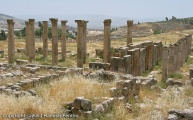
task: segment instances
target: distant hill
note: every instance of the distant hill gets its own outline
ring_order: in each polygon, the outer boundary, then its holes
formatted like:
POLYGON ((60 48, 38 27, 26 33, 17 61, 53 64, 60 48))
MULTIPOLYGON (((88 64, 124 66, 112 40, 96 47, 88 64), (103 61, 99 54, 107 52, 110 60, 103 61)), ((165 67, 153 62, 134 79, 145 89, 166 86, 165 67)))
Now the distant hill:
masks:
MULTIPOLYGON (((0 30, 7 29, 7 19, 13 19, 15 23, 14 26, 15 29, 23 29, 25 26, 25 22, 26 20, 21 19, 8 15, 7 15, 0 13, 0 30)), ((67 25, 67 29, 70 30, 76 30, 76 28, 71 26, 67 25)), ((35 28, 39 27, 38 26, 38 21, 36 20, 35 24, 35 28)), ((51 26, 51 24, 49 21, 49 26, 51 26)), ((60 26, 60 22, 58 22, 59 24, 60 26)))
POLYGON ((0 13, 0 30, 8 28, 7 27, 7 19, 14 19, 15 23, 14 27, 18 29, 19 29, 23 28, 25 24, 24 20, 16 18, 15 17, 3 14, 0 13))
MULTIPOLYGON (((163 21, 159 22, 150 22, 138 24, 134 24, 133 26, 132 33, 133 37, 143 37, 148 36, 153 34, 164 33, 172 31, 177 31, 193 29, 193 25, 185 23, 179 22, 181 23, 177 23, 174 21, 163 21), (156 33, 157 32, 159 33, 156 33)), ((127 36, 127 26, 123 26, 119 27, 116 31, 112 32, 113 35, 125 37, 127 36)))

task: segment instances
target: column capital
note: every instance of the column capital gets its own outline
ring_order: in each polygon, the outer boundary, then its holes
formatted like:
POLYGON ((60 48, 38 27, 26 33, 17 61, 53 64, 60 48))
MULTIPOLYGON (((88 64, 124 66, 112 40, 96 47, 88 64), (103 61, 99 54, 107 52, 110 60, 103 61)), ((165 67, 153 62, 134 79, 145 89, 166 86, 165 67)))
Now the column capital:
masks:
POLYGON ((61 20, 61 24, 64 25, 69 21, 67 20, 61 20))
POLYGON ((14 24, 15 23, 13 19, 7 19, 7 23, 10 24, 14 24))
POLYGON ((127 24, 129 27, 133 25, 133 20, 127 20, 127 24))
POLYGON ((43 21, 42 20, 43 24, 47 24, 49 22, 47 21, 43 21))
POLYGON ((34 23, 35 21, 35 19, 29 19, 29 23, 34 23))
POLYGON ((90 21, 84 21, 85 25, 86 24, 90 21))
POLYGON ((84 20, 75 20, 75 21, 78 25, 79 26, 84 26, 84 20))
POLYGON ((25 21, 26 26, 30 24, 28 21, 25 21))
POLYGON ((105 19, 103 23, 104 23, 105 26, 110 26, 111 24, 111 19, 105 19))
POLYGON ((49 20, 53 23, 57 23, 58 21, 58 19, 56 18, 50 18, 49 20))

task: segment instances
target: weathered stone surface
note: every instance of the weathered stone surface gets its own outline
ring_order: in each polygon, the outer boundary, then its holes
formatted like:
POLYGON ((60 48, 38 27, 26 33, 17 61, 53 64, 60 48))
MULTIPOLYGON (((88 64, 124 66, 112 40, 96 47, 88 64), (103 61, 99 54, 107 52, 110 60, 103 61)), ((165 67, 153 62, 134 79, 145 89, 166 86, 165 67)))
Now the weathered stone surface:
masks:
POLYGON ((97 106, 96 104, 95 111, 96 112, 101 113, 105 113, 105 110, 102 104, 98 104, 97 106))
POLYGON ((15 48, 14 32, 14 23, 15 23, 13 19, 9 19, 7 20, 8 26, 8 62, 9 64, 13 64, 14 62, 15 48))
POLYGON ((67 75, 71 75, 82 74, 83 72, 83 68, 69 68, 65 70, 65 74, 67 75))
POLYGON ((85 98, 83 97, 77 97, 73 102, 73 106, 74 108, 79 110, 80 108, 81 110, 81 101, 85 98))
POLYGON ((43 56, 45 59, 48 55, 48 21, 43 21, 43 56))
POLYGON ((23 48, 17 48, 17 52, 20 53, 25 53, 25 49, 23 48))
POLYGON ((92 119, 92 111, 81 111, 81 116, 82 116, 86 119, 92 119))
POLYGON ((190 68, 189 77, 189 79, 193 78, 193 68, 190 68))
POLYGON ((31 89, 28 91, 32 96, 36 96, 37 94, 35 90, 31 89))
POLYGON ((92 108, 92 106, 91 108, 92 104, 90 100, 86 99, 82 99, 81 102, 81 108, 86 111, 90 111, 92 108))
POLYGON ((179 119, 185 119, 192 120, 193 118, 193 110, 191 109, 185 109, 183 110, 171 110, 167 113, 171 114, 175 114, 178 118, 179 116, 179 119))
POLYGON ((28 64, 28 61, 27 60, 23 60, 17 59, 16 62, 17 66, 18 65, 28 64))
POLYGON ((168 118, 166 119, 169 120, 179 120, 179 117, 175 114, 169 114, 168 118))
POLYGON ((154 78, 148 78, 142 82, 141 85, 142 87, 146 87, 149 88, 157 83, 157 80, 154 78))
POLYGON ((117 91, 116 87, 114 87, 109 90, 110 92, 110 97, 117 97, 117 91))
POLYGON ((179 81, 175 80, 172 78, 168 78, 167 82, 166 80, 166 84, 167 88, 169 86, 175 86, 173 85, 182 86, 183 84, 183 83, 179 81))
POLYGON ((119 78, 119 74, 114 72, 106 71, 103 70, 103 69, 99 69, 101 70, 98 70, 94 72, 88 74, 87 77, 90 78, 96 78, 100 80, 104 80, 108 82, 111 81, 115 80, 119 78))
POLYGON ((125 72, 126 74, 130 74, 131 72, 131 65, 132 67, 131 59, 131 55, 125 55, 123 58, 123 67, 125 68, 125 72))
POLYGON ((131 42, 132 44, 132 29, 133 21, 129 20, 127 22, 127 44, 128 46, 131 42))
POLYGON ((52 65, 57 65, 58 63, 58 24, 57 26, 58 19, 56 18, 50 18, 50 20, 52 23, 52 65))
POLYGON ((110 58, 111 54, 110 56, 111 52, 110 50, 111 46, 110 38, 111 24, 111 19, 107 19, 105 20, 104 21, 104 46, 103 44, 104 53, 103 60, 104 58, 104 63, 109 63, 110 62, 110 58))
POLYGON ((113 71, 120 71, 123 66, 123 58, 117 57, 111 57, 110 62, 110 69, 113 71))

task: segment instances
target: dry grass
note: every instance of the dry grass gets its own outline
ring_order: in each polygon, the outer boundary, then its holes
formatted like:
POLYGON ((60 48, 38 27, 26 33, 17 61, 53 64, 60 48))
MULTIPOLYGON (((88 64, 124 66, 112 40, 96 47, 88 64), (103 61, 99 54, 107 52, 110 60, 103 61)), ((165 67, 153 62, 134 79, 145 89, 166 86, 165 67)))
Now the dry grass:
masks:
MULTIPOLYGON (((157 97, 157 99, 153 99, 145 98, 144 101, 145 107, 141 109, 139 117, 139 119, 150 120, 153 118, 151 117, 156 117, 151 115, 154 110, 157 110, 161 112, 163 118, 166 118, 168 114, 168 111, 172 109, 179 109, 179 110, 191 107, 192 106, 191 103, 193 99, 193 97, 190 97, 189 94, 186 94, 193 92, 193 89, 191 89, 191 92, 189 87, 185 87, 185 90, 183 92, 179 92, 179 90, 175 90, 178 88, 174 87, 162 93, 160 97, 157 97)), ((158 118, 159 116, 159 115, 157 116, 158 118)))
MULTIPOLYGON (((109 89, 116 85, 113 83, 99 83, 95 80, 91 79, 86 79, 81 76, 76 76, 72 77, 68 76, 70 77, 65 77, 60 81, 56 81, 46 85, 41 85, 35 88, 39 97, 40 98, 30 97, 22 97, 17 99, 12 96, 7 96, 3 94, 0 94, 0 108, 1 114, 6 114, 21 113, 30 114, 34 113, 45 114, 62 113, 63 112, 62 107, 65 103, 73 101, 76 97, 80 96, 84 96, 84 97, 93 101, 95 101, 93 97, 100 97, 98 98, 105 97, 109 97, 109 89)), ((92 103, 95 104, 95 102, 92 103)))

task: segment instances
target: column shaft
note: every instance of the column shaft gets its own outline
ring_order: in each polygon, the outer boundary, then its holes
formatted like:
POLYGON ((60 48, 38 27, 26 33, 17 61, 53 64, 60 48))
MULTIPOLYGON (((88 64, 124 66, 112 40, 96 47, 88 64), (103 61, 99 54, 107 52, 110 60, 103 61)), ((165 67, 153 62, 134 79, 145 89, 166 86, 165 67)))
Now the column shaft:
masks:
POLYGON ((43 21, 43 56, 45 59, 48 55, 48 21, 43 21))
POLYGON ((85 64, 86 63, 87 55, 87 38, 86 40, 87 36, 86 38, 87 34, 87 25, 88 21, 84 21, 84 27, 83 31, 84 29, 83 34, 84 36, 83 41, 84 39, 83 46, 83 63, 85 64))
POLYGON ((50 20, 52 23, 52 65, 57 65, 58 63, 58 26, 57 25, 58 19, 54 18, 50 18, 50 20))
POLYGON ((78 33, 76 34, 78 34, 77 37, 77 67, 83 68, 83 43, 84 39, 83 41, 84 37, 83 33, 84 29, 84 20, 75 20, 75 21, 77 24, 78 33))
POLYGON ((127 45, 132 43, 132 29, 133 21, 129 20, 127 22, 127 45))
POLYGON ((66 59, 66 23, 69 21, 63 20, 65 21, 61 21, 62 29, 62 37, 61 44, 62 56, 62 60, 65 61, 66 59))
POLYGON ((13 19, 9 19, 7 20, 8 26, 8 62, 9 64, 13 64, 14 62, 15 47, 14 34, 14 23, 13 19))
POLYGON ((25 22, 26 26, 26 30, 25 28, 26 36, 26 47, 25 45, 26 49, 25 47, 26 51, 26 54, 29 58, 29 25, 30 25, 28 21, 25 22))
POLYGON ((110 61, 111 47, 111 41, 110 37, 111 27, 111 19, 107 19, 105 20, 104 21, 104 43, 103 47, 104 53, 103 60, 104 58, 104 63, 109 63, 110 61))
POLYGON ((29 19, 29 25, 30 23, 29 28, 29 42, 28 40, 29 46, 29 52, 28 50, 29 54, 29 62, 33 62, 31 61, 35 60, 35 39, 34 24, 35 20, 33 19, 29 19))

